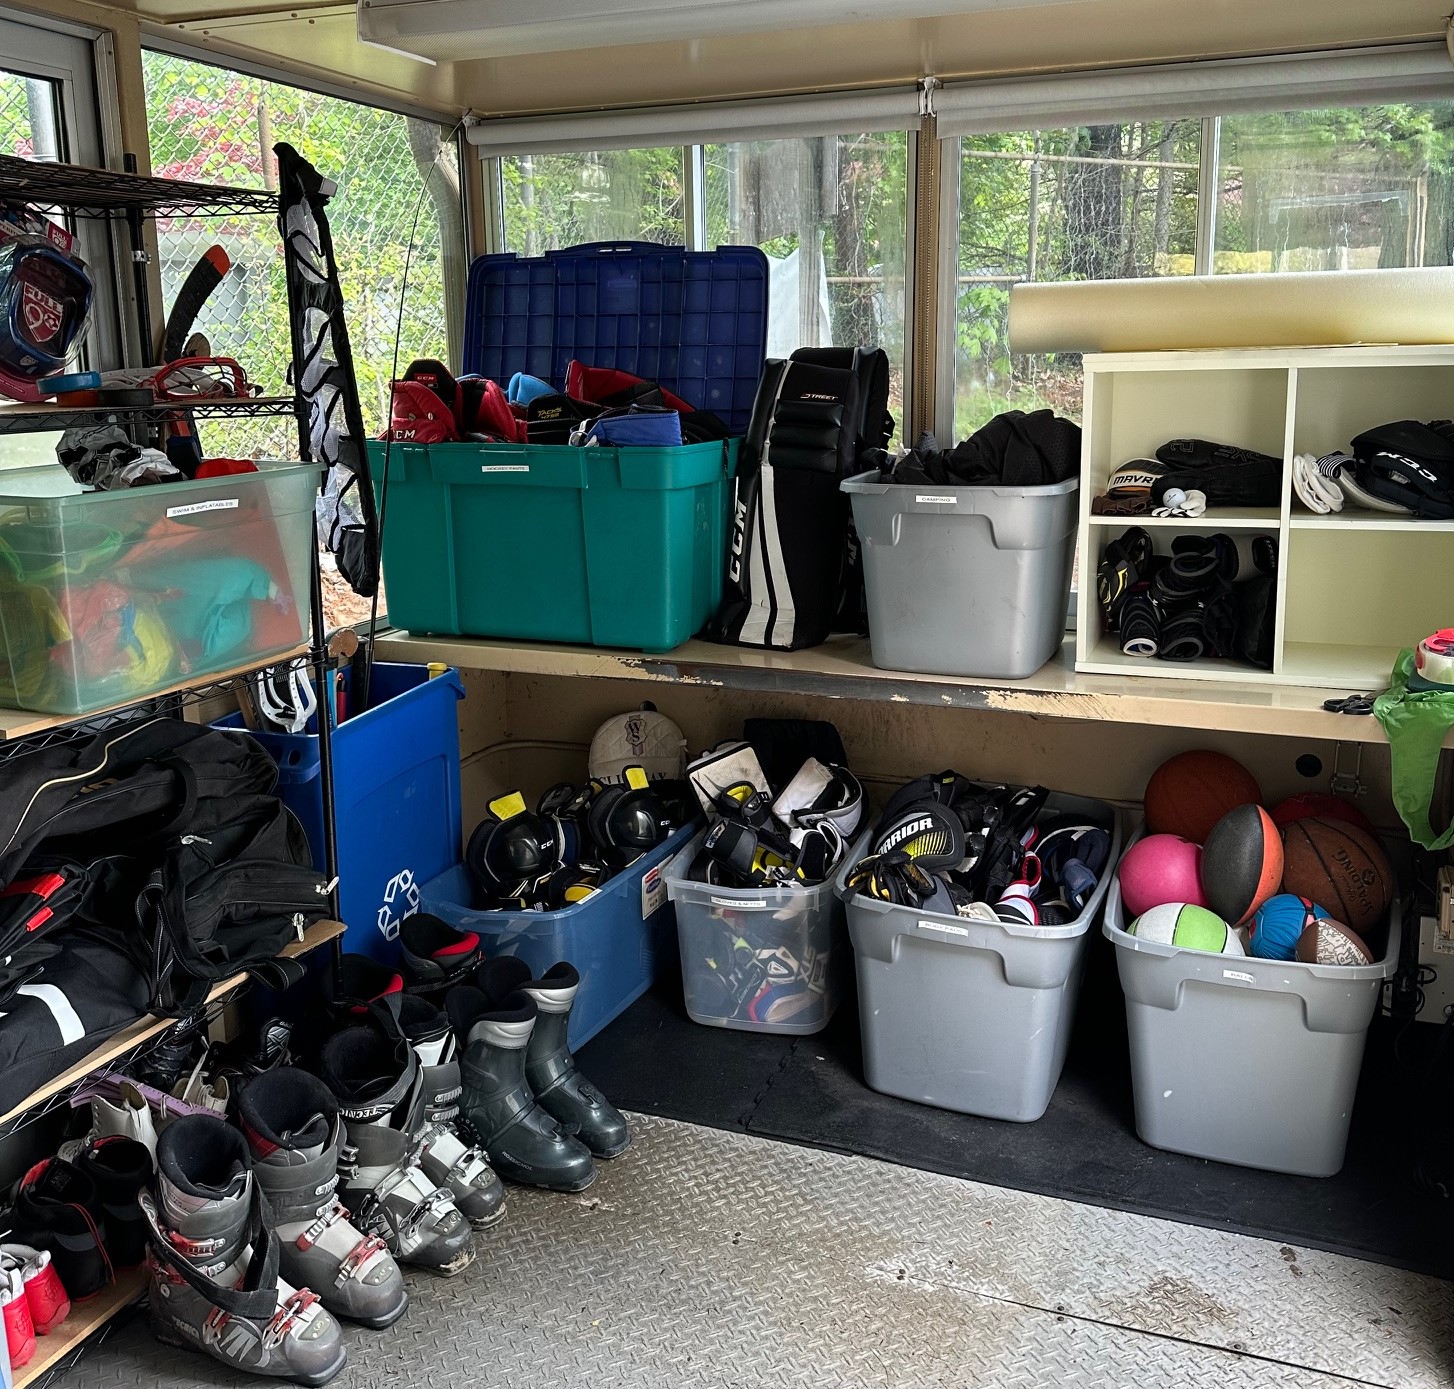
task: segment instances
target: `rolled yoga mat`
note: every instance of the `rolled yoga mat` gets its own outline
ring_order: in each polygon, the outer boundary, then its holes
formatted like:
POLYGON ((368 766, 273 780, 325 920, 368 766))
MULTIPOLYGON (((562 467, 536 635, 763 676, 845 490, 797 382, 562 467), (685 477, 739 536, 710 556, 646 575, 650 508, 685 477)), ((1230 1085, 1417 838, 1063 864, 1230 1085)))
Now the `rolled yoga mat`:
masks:
POLYGON ((1454 344, 1454 266, 1410 269, 1175 277, 1017 285, 1010 291, 1009 345, 1014 354, 1064 351, 1105 352, 1366 344, 1454 344))

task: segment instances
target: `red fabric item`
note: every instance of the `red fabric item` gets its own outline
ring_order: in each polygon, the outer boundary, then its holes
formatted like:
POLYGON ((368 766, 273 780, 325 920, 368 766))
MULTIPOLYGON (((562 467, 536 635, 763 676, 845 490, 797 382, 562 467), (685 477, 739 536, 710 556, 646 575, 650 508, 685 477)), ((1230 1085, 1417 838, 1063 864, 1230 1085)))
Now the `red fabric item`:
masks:
POLYGON ((493 380, 475 377, 464 379, 459 383, 463 400, 463 427, 467 432, 486 435, 507 443, 522 443, 527 441, 525 422, 515 414, 504 390, 493 380))
POLYGON ((24 1277, 24 1286, 26 1299, 35 1331, 40 1335, 48 1334, 65 1320, 71 1309, 70 1299, 50 1258, 42 1254, 43 1267, 37 1270, 34 1265, 27 1265, 24 1277))
POLYGON ((256 472, 258 468, 253 461, 244 459, 215 458, 204 460, 198 467, 194 475, 196 479, 209 478, 256 472))
POLYGON ((568 364, 565 393, 575 399, 594 404, 608 404, 611 397, 639 386, 652 386, 659 392, 666 407, 681 412, 694 413, 697 408, 659 384, 617 369, 590 367, 574 359, 568 364))
POLYGON ((459 441, 459 435, 452 412, 432 390, 419 382, 395 381, 392 392, 390 425, 385 437, 401 443, 430 444, 459 441))
POLYGON ((459 941, 443 946, 434 952, 434 957, 438 958, 465 955, 469 954, 477 949, 479 945, 479 937, 475 933, 465 932, 459 941))
POLYGON ((9 1359, 12 1367, 17 1368, 28 1363, 36 1350, 36 1334, 27 1298, 23 1286, 12 1291, 6 1289, 3 1316, 9 1359))

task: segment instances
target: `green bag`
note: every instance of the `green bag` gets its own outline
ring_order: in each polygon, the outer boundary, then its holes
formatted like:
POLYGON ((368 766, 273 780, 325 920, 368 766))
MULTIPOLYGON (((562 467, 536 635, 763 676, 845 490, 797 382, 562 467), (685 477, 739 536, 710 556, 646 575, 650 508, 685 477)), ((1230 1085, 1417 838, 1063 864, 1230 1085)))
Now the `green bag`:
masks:
POLYGON ((1454 845, 1454 823, 1441 834, 1433 829, 1430 816, 1437 769, 1445 737, 1454 725, 1454 689, 1410 689, 1414 668, 1414 651, 1402 650, 1391 675, 1389 689, 1375 700, 1373 712, 1386 732, 1391 750, 1392 791, 1394 802, 1413 840, 1428 850, 1440 850, 1454 845))

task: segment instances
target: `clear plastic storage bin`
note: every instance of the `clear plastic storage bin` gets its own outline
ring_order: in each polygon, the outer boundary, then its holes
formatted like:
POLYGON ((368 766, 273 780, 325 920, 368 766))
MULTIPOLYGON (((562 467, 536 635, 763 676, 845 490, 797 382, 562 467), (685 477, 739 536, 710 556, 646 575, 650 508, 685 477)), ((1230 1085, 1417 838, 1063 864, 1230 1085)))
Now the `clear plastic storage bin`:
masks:
POLYGON ((54 498, 6 497, 0 476, 0 705, 59 714, 80 714, 139 699, 176 684, 281 654, 297 647, 307 633, 314 502, 320 472, 314 465, 262 464, 256 473, 54 498))
POLYGON ((687 874, 705 836, 704 830, 665 867, 666 888, 675 906, 686 1009, 692 1020, 706 1025, 750 1031, 804 1035, 818 1032, 828 1024, 841 998, 850 961, 842 907, 829 882, 815 887, 771 887, 749 890, 728 889, 691 881, 687 874))
POLYGON ((1019 1122, 1038 1120, 1049 1105, 1067 1055, 1091 929, 1100 916, 1119 854, 1120 832, 1114 808, 1102 802, 1052 792, 1046 809, 1076 814, 1111 831, 1108 867, 1079 919, 1060 927, 982 922, 874 900, 846 888, 847 875, 869 846, 865 836, 838 875, 836 886, 845 899, 857 974, 865 1079, 880 1092, 954 1111, 1019 1122))
POLYGON ((1126 1003, 1137 1134, 1151 1146, 1238 1165, 1309 1176, 1330 1176, 1341 1170, 1368 1030, 1385 982, 1396 970, 1402 933, 1398 900, 1393 903, 1384 958, 1368 966, 1323 966, 1208 953, 1149 942, 1126 933, 1118 882, 1107 897, 1104 933, 1114 944, 1126 1003))

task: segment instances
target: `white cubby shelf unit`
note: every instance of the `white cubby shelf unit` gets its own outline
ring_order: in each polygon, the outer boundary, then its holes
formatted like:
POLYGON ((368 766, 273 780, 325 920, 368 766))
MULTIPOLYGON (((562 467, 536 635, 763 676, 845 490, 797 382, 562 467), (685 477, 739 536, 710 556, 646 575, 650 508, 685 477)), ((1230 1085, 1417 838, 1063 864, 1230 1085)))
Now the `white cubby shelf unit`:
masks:
POLYGON ((1454 523, 1352 509, 1321 516, 1304 507, 1292 486, 1291 460, 1298 452, 1319 455, 1347 447, 1353 437, 1378 424, 1400 419, 1432 420, 1454 418, 1454 346, 1389 345, 1108 354, 1086 354, 1084 367, 1083 460, 1079 531, 1079 591, 1091 599, 1081 604, 1075 669, 1088 673, 1310 686, 1348 692, 1383 689, 1399 650, 1454 622, 1454 523), (1108 545, 1135 524, 1147 528, 1158 553, 1168 553, 1177 534, 1264 534, 1278 538, 1275 661, 1271 672, 1222 658, 1180 663, 1122 655, 1116 634, 1105 632, 1095 595, 1097 567, 1108 545), (1102 517, 1091 514, 1091 499, 1104 492, 1111 472, 1129 459, 1152 456, 1163 443, 1188 436, 1255 449, 1283 460, 1280 504, 1265 508, 1212 508, 1197 519, 1102 517))

